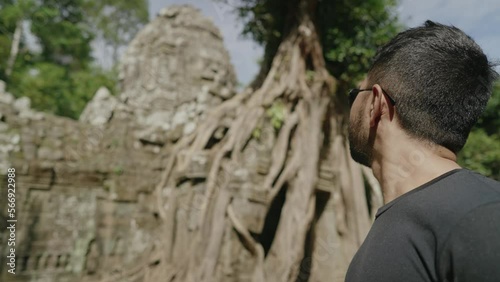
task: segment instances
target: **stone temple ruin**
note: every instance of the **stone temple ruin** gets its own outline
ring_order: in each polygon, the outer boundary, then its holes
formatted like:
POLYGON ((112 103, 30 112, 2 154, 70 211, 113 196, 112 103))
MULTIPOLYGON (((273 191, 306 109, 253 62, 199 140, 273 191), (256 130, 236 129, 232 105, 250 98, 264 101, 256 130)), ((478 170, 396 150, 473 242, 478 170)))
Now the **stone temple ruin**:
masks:
MULTIPOLYGON (((0 172, 3 176, 0 198, 0 281, 39 282, 107 281, 114 282, 199 281, 186 279, 180 273, 187 264, 195 267, 207 281, 235 282, 252 281, 253 270, 267 268, 267 273, 285 273, 276 267, 286 258, 271 247, 285 245, 273 236, 278 233, 281 219, 294 217, 294 213, 281 212, 289 205, 299 202, 287 201, 288 189, 266 190, 273 178, 273 145, 289 137, 279 138, 269 116, 263 115, 257 130, 248 134, 260 136, 243 142, 233 161, 221 162, 221 171, 213 182, 222 182, 225 188, 210 209, 203 210, 208 188, 207 180, 213 166, 215 151, 238 112, 234 110, 220 120, 224 125, 213 128, 202 145, 179 151, 175 146, 188 138, 206 116, 209 124, 214 107, 224 107, 252 92, 235 94, 236 77, 219 30, 197 10, 188 6, 174 6, 164 10, 134 38, 128 47, 120 66, 120 93, 113 97, 106 88, 100 88, 87 106, 78 121, 37 112, 31 109, 28 98, 16 99, 6 91, 5 83, 0 82, 0 172), (6 172, 11 166, 16 169, 16 204, 17 226, 16 251, 16 275, 7 274, 7 209, 6 172), (194 244, 209 227, 201 224, 205 217, 214 219, 208 223, 217 226, 205 249, 194 244), (258 240, 262 248, 252 250, 242 243, 241 234, 245 234, 247 242, 258 240), (236 221, 244 232, 236 233, 236 221), (166 174, 171 168, 173 177, 168 178, 166 174), (171 160, 176 160, 178 165, 173 168, 171 160)), ((366 174, 348 155, 342 120, 334 120, 324 133, 329 135, 318 165, 318 179, 314 184, 315 208, 307 211, 312 220, 304 239, 303 254, 297 281, 342 281, 350 259, 363 240, 370 223, 362 172, 370 182, 366 174)), ((373 215, 380 198, 373 197, 370 202, 373 215)), ((282 125, 292 130, 293 122, 282 125)))
POLYGON ((79 121, 38 112, 31 109, 29 98, 15 99, 5 88, 5 83, 0 82, 0 171, 3 176, 10 166, 16 169, 16 205, 17 219, 16 258, 16 275, 8 274, 5 259, 7 251, 5 176, 1 189, 0 237, 2 254, 0 258, 0 281, 96 281, 128 268, 127 281, 143 281, 140 274, 134 275, 134 270, 152 262, 162 230, 158 225, 158 214, 154 207, 154 190, 164 170, 169 146, 180 137, 193 131, 208 109, 235 95, 236 77, 220 33, 211 21, 201 15, 199 11, 188 6, 175 6, 161 11, 157 17, 141 31, 131 43, 121 63, 119 96, 112 96, 106 88, 99 89, 82 114, 79 121))

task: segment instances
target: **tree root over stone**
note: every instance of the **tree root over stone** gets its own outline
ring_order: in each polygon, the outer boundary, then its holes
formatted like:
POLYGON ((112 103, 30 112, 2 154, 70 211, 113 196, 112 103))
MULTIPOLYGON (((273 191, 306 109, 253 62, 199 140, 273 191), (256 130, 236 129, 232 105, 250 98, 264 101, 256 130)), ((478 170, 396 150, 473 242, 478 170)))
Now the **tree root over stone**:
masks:
MULTIPOLYGON (((360 168, 349 159, 348 147, 345 141, 345 127, 341 126, 347 111, 331 109, 344 109, 335 95, 337 82, 326 70, 321 45, 311 16, 306 12, 301 12, 299 23, 282 41, 267 77, 260 88, 255 91, 245 91, 224 102, 212 110, 191 135, 183 137, 171 149, 171 155, 156 191, 158 213, 162 221, 161 256, 159 263, 162 267, 159 276, 164 281, 187 281, 191 282, 216 281, 216 268, 222 247, 225 227, 229 224, 233 228, 242 244, 256 261, 251 281, 262 282, 297 281, 304 256, 304 246, 316 214, 318 171, 324 157, 320 153, 334 150, 331 154, 338 154, 336 164, 339 176, 336 181, 339 187, 332 200, 337 217, 338 234, 343 234, 346 253, 338 256, 350 257, 360 244, 370 225, 360 168), (243 151, 261 120, 265 119, 266 110, 278 102, 284 105, 285 116, 272 149, 271 165, 262 184, 262 189, 268 192, 267 202, 271 203, 283 189, 287 189, 281 215, 269 252, 265 255, 262 243, 250 233, 235 213, 229 188, 231 164, 241 163, 243 151), (199 208, 199 221, 194 237, 183 257, 172 257, 176 225, 176 195, 183 171, 189 169, 191 157, 196 153, 204 150, 210 152, 211 165, 207 176, 203 200, 199 208), (329 134, 324 133, 325 123, 331 129, 329 134), (165 202, 165 191, 169 191, 168 198, 165 202)), ((300 0, 306 6, 314 0, 300 0)))

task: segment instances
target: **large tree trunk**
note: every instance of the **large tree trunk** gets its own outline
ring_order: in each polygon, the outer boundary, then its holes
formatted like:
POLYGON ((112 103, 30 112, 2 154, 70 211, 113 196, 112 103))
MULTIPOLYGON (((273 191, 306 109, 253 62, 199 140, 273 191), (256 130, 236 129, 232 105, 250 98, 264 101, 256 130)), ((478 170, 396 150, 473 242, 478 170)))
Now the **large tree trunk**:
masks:
POLYGON ((160 240, 153 255, 137 268, 120 275, 132 277, 142 268, 147 281, 187 281, 191 282, 214 281, 342 281, 349 262, 369 229, 370 221, 361 167, 350 159, 346 134, 347 108, 340 94, 336 94, 336 81, 326 70, 321 46, 313 19, 316 8, 316 0, 298 0, 296 10, 291 12, 296 20, 281 44, 266 78, 259 89, 242 93, 216 107, 192 134, 183 138, 175 144, 165 172, 157 188, 158 210, 162 222, 160 240))

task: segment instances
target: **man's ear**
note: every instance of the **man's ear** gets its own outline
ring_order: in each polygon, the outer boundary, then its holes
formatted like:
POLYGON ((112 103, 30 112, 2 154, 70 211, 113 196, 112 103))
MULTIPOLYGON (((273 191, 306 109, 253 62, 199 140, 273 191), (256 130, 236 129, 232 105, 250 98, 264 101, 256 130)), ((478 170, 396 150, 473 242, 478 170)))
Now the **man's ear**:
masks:
POLYGON ((382 113, 383 95, 380 85, 376 84, 372 86, 372 93, 373 95, 370 107, 370 127, 374 127, 378 122, 382 113))

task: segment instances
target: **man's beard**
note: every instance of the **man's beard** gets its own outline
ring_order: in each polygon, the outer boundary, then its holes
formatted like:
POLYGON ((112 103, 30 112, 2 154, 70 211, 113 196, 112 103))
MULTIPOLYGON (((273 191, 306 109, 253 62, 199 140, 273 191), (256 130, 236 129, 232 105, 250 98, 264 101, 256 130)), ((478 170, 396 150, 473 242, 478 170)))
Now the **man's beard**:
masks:
POLYGON ((350 153, 352 158, 357 162, 370 168, 373 160, 372 155, 372 148, 373 142, 372 138, 363 139, 363 134, 367 130, 362 128, 361 118, 357 117, 354 122, 349 125, 348 132, 348 136, 350 148, 350 153))

